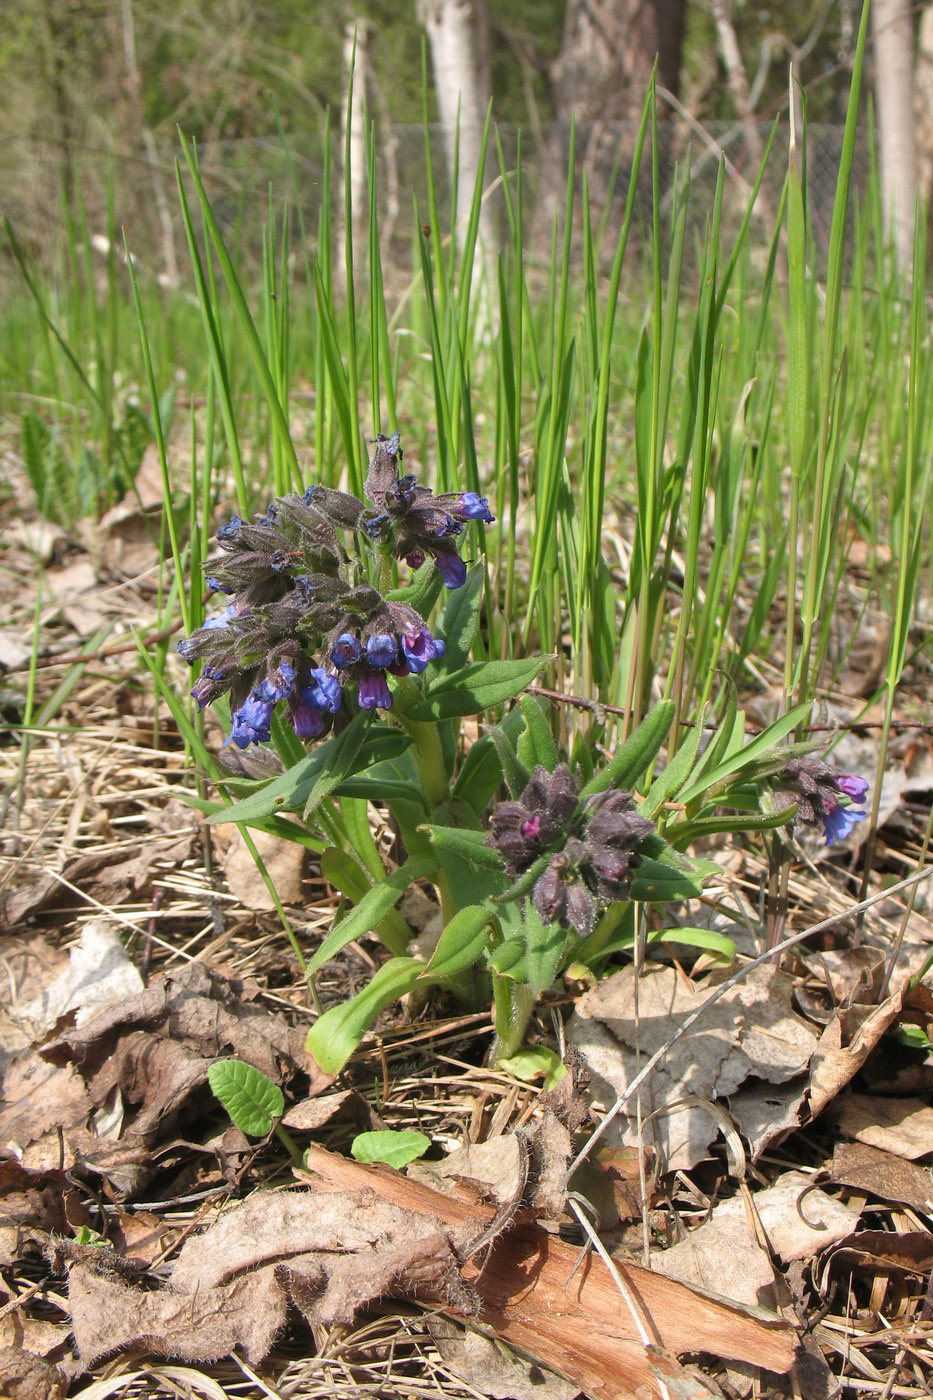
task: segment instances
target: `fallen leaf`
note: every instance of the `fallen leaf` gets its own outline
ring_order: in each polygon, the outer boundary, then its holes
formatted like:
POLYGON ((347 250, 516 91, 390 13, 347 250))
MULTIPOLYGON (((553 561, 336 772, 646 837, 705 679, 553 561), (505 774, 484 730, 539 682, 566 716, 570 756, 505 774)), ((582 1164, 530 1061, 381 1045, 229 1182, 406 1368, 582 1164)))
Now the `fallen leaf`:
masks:
MULTIPOLYGON (((759 1092, 756 1082, 781 1083, 804 1073, 817 1042, 816 1032, 791 1009, 792 979, 774 967, 758 967, 703 1012, 688 1034, 673 1046, 647 1079, 641 1096, 642 1116, 657 1112, 648 1130, 668 1170, 689 1168, 708 1155, 707 1148, 720 1130, 715 1116, 696 1105, 671 1114, 662 1111, 688 1098, 711 1103, 729 1095, 733 1117, 741 1114, 742 1087, 749 1079, 752 1095, 759 1092)), ((653 967, 638 974, 628 967, 584 994, 568 1024, 567 1037, 579 1049, 592 1073, 591 1096, 596 1107, 608 1108, 631 1081, 646 1059, 665 1044, 680 1021, 703 1005, 713 983, 694 984, 673 968, 653 967)), ((610 1145, 637 1145, 639 1133, 634 1098, 610 1127, 605 1138, 610 1145)), ((769 1138, 760 1120, 755 1120, 759 1150, 769 1138)))
POLYGON ((315 1131, 336 1120, 346 1120, 366 1129, 374 1126, 372 1108, 364 1098, 354 1090, 345 1090, 332 1094, 325 1094, 300 1100, 290 1107, 282 1117, 282 1125, 295 1131, 315 1131))
POLYGON ((600 1400, 639 1400, 662 1395, 661 1379, 671 1395, 701 1397, 700 1382, 675 1361, 675 1352, 713 1351, 785 1372, 794 1360, 793 1333, 781 1319, 760 1317, 696 1295, 687 1288, 634 1265, 619 1265, 657 1342, 645 1347, 602 1262, 593 1258, 577 1270, 578 1251, 530 1222, 494 1239, 494 1268, 479 1254, 461 1264, 478 1224, 488 1223, 495 1212, 474 1200, 449 1197, 386 1167, 367 1167, 312 1146, 308 1154, 314 1189, 259 1193, 228 1209, 200 1236, 188 1238, 162 1287, 140 1287, 115 1255, 71 1245, 59 1249, 69 1271, 69 1303, 76 1342, 85 1365, 127 1346, 195 1361, 216 1359, 237 1347, 254 1366, 266 1355, 293 1301, 313 1325, 349 1322, 358 1309, 389 1295, 424 1301, 448 1313, 480 1324, 600 1400))
POLYGON ((59 1020, 72 1012, 79 1026, 98 1010, 139 994, 143 989, 142 977, 127 954, 115 925, 105 918, 90 920, 81 930, 78 943, 69 948, 69 966, 35 998, 19 1007, 20 1016, 29 1024, 35 1039, 44 1034, 59 1020))
MULTIPOLYGON (((247 909, 257 911, 274 910, 275 903, 239 830, 232 825, 216 828, 220 859, 229 892, 247 909)), ((287 905, 300 905, 302 898, 302 878, 307 850, 302 845, 253 828, 250 835, 273 883, 281 903, 287 905)))
POLYGON ((298 1068, 302 1035, 291 1033, 283 1017, 242 1001, 242 987, 194 962, 157 978, 144 990, 94 1014, 90 1019, 40 1046, 38 1055, 21 1054, 8 1069, 4 1084, 6 1103, 0 1110, 0 1143, 13 1144, 28 1166, 41 1167, 62 1163, 67 1170, 78 1161, 109 1179, 121 1197, 132 1197, 156 1171, 151 1149, 185 1119, 198 1120, 202 1104, 214 1104, 207 1086, 207 1072, 213 1060, 230 1055, 248 1062, 277 1083, 298 1068), (121 1134, 118 1141, 103 1137, 107 1117, 121 1134))
POLYGON ((871 1271, 904 1272, 923 1277, 928 1275, 933 1267, 933 1234, 927 1231, 875 1231, 865 1230, 850 1235, 839 1242, 838 1246, 827 1259, 824 1270, 824 1278, 837 1264, 849 1268, 862 1266, 871 1271))
POLYGON ((849 1092, 838 1099, 833 1108, 833 1117, 844 1136, 912 1161, 933 1152, 933 1110, 923 1099, 880 1097, 849 1092))
POLYGON ((901 1013, 904 991, 903 987, 874 1008, 853 1008, 835 1014, 823 1032, 812 1058, 807 1103, 809 1118, 816 1118, 850 1081, 861 1068, 882 1037, 901 1013))
POLYGON ((8 1347, 0 1350, 0 1390, 5 1400, 63 1400, 68 1388, 69 1382, 63 1372, 43 1359, 17 1347, 8 1347))
POLYGON ((543 1395, 548 1400, 576 1400, 580 1388, 551 1371, 545 1371, 477 1332, 462 1327, 447 1318, 435 1316, 426 1318, 426 1324, 445 1366, 475 1391, 494 1400, 538 1400, 543 1395))
POLYGON ((908 1205, 927 1214, 933 1213, 933 1182, 930 1170, 877 1147, 856 1142, 837 1144, 834 1150, 831 1172, 831 1180, 890 1202, 908 1205))

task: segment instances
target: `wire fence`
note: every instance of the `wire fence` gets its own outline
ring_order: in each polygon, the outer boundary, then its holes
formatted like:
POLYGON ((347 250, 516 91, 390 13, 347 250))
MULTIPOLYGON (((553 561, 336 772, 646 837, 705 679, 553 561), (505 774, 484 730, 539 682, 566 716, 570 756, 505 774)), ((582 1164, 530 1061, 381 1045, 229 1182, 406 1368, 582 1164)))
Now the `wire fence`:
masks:
MULTIPOLYGON (((109 234, 126 235, 139 266, 165 283, 187 280, 187 254, 175 176, 178 147, 163 146, 151 151, 62 150, 52 143, 16 141, 0 147, 0 203, 28 256, 40 266, 51 266, 69 244, 86 233, 93 249, 104 252, 109 234)), ((314 248, 325 181, 325 150, 320 132, 289 135, 287 146, 277 137, 199 146, 199 162, 217 221, 241 266, 258 268, 268 207, 290 211, 291 250, 299 266, 303 250, 314 248)), ((660 124, 659 151, 662 223, 666 225, 685 174, 689 170, 687 265, 711 213, 720 160, 725 162, 724 237, 737 225, 745 210, 771 128, 722 123, 700 128, 675 118, 660 124)), ((418 227, 427 219, 428 186, 423 128, 396 127, 376 140, 378 212, 387 284, 409 275, 417 260, 418 227)), ((523 131, 521 161, 527 259, 548 258, 554 214, 563 208, 569 143, 569 130, 555 126, 532 141, 523 131)), ((586 168, 595 228, 604 221, 609 257, 629 186, 635 131, 603 126, 576 130, 577 176, 586 168)), ((807 157, 811 215, 817 246, 827 240, 843 133, 842 126, 813 125, 808 130, 807 157)), ((768 162, 758 207, 767 237, 771 235, 787 164, 785 127, 779 130, 768 162)), ((495 242, 508 237, 499 157, 492 152, 487 163, 487 208, 495 242)), ((644 159, 637 189, 633 252, 650 236, 652 202, 651 161, 644 159)), ((441 131, 431 131, 431 158, 443 229, 450 229, 449 189, 441 131)), ((342 143, 335 139, 331 150, 333 220, 338 229, 343 216, 342 143)), ((497 131, 506 178, 514 182, 519 150, 518 129, 505 127, 497 131)), ((867 141, 856 149, 854 188, 866 185, 870 163, 867 141)), ((365 186, 356 207, 362 229, 368 217, 365 186)))

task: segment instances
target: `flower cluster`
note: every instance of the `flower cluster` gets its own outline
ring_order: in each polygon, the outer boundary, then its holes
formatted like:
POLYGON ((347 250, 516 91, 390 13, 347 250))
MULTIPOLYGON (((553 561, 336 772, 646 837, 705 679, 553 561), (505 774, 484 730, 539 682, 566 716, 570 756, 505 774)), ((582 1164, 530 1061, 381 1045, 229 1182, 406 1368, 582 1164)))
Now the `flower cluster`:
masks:
POLYGON ((868 781, 854 774, 840 773, 813 755, 789 760, 777 779, 781 789, 776 794, 777 805, 785 807, 796 802, 795 820, 810 826, 822 826, 827 844, 846 837, 866 814, 864 810, 857 810, 856 806, 864 802, 868 789, 868 781))
POLYGON ((518 799, 499 804, 491 816, 491 833, 486 842, 498 851, 509 874, 516 878, 539 863, 544 867, 532 886, 531 901, 545 922, 558 922, 583 934, 592 930, 598 912, 614 901, 627 897, 633 873, 641 862, 637 846, 656 831, 652 823, 638 814, 629 793, 611 789, 587 797, 581 804, 573 777, 567 766, 561 763, 550 774, 540 764, 518 799))
POLYGON ((222 556, 208 564, 208 585, 232 599, 224 609, 177 645, 188 664, 205 663, 191 694, 202 708, 229 691, 233 726, 227 741, 241 748, 269 740, 275 707, 286 701, 288 717, 298 737, 311 740, 326 732, 341 709, 345 688, 353 686, 358 706, 368 710, 392 706, 388 676, 418 675, 444 655, 444 646, 413 607, 385 598, 372 577, 381 580, 380 557, 404 558, 415 568, 430 554, 448 588, 463 584, 467 570, 454 541, 468 520, 493 521, 486 499, 470 492, 437 496, 400 471, 401 451, 397 434, 378 437, 365 488, 372 507, 350 494, 317 485, 277 498, 249 523, 235 516, 216 532, 222 556), (349 552, 342 537, 350 534, 356 546, 349 552))

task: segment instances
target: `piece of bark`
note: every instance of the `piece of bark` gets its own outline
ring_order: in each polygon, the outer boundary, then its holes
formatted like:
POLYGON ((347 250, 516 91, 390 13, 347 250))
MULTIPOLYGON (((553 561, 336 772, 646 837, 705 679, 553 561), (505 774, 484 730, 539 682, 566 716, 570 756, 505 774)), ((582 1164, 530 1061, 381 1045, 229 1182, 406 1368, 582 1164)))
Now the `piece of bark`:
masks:
MULTIPOLYGON (((793 1363, 795 1350, 793 1330, 781 1318, 704 1297, 691 1289, 635 1264, 616 1264, 635 1300, 651 1342, 646 1348, 608 1270, 595 1255, 578 1268, 579 1251, 532 1223, 522 1222, 494 1239, 489 1259, 473 1259, 463 1269, 464 1280, 477 1295, 479 1310, 474 1320, 491 1329, 500 1338, 576 1383, 596 1400, 622 1400, 627 1397, 663 1395, 658 1378, 683 1372, 673 1359, 676 1354, 706 1352, 785 1373, 793 1363)), ((388 1169, 357 1164, 312 1145, 307 1156, 308 1170, 336 1189, 364 1189, 420 1215, 426 1214, 459 1232, 477 1229, 477 1211, 487 1225, 496 1213, 470 1202, 468 1193, 449 1197, 388 1169)), ((436 1289, 432 1300, 453 1315, 465 1315, 436 1289)), ((421 1296, 431 1299, 430 1287, 421 1296)))

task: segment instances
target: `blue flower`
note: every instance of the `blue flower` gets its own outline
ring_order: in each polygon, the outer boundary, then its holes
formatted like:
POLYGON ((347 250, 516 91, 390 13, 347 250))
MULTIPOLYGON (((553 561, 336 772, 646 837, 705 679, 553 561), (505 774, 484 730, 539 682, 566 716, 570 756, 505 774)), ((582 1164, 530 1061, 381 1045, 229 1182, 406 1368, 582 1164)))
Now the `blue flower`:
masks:
POLYGON ((392 704, 392 696, 389 690, 384 670, 365 672, 360 678, 358 690, 358 704, 362 709, 390 708, 392 704))
POLYGON ((327 726, 327 718, 322 710, 314 706, 291 701, 289 714, 294 731, 297 737, 304 740, 318 738, 327 726))
POLYGON ((865 818, 866 812, 837 804, 828 811, 822 814, 822 823, 827 845, 831 845, 838 839, 843 839, 849 835, 859 821, 865 818))
POLYGON ((478 520, 493 524, 495 518, 490 512, 488 498, 473 492, 465 492, 460 495, 459 499, 451 504, 450 509, 453 515, 462 520, 478 520))
POLYGON ((367 640, 365 650, 366 661, 371 667, 383 669, 391 665, 396 660, 398 653, 398 645, 395 638, 390 633, 380 633, 370 636, 367 640))
POLYGON ((301 688, 300 694, 303 703, 333 715, 340 708, 341 698, 341 687, 338 677, 328 673, 322 668, 313 668, 310 672, 310 682, 301 688))
POLYGON ((220 541, 231 543, 238 543, 240 536, 240 532, 245 522, 238 515, 234 515, 230 520, 218 528, 216 538, 220 541))
POLYGON ((231 733, 225 741, 224 748, 232 742, 243 750, 253 743, 268 742, 271 737, 271 720, 277 699, 265 699, 267 682, 259 682, 242 706, 233 712, 231 733))
POLYGON ((441 658, 445 652, 445 644, 442 639, 434 638, 427 628, 421 628, 414 636, 403 635, 400 640, 401 650, 407 665, 408 671, 414 674, 421 674, 431 661, 441 658))
POLYGON ((339 671, 358 662, 362 653, 362 648, 359 639, 349 633, 343 633, 338 636, 331 649, 331 661, 339 671))

